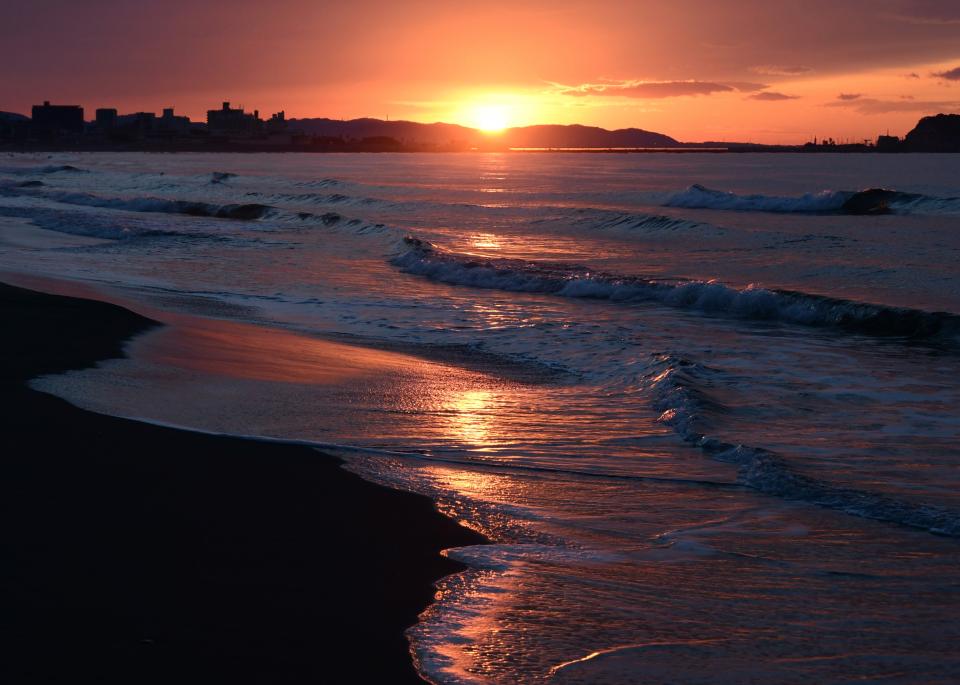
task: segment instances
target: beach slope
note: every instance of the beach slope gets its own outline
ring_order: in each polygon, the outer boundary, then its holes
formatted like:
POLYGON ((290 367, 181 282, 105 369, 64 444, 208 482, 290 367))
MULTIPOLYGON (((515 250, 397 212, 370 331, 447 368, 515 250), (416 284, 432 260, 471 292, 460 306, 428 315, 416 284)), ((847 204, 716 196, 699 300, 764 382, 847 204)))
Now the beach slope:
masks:
POLYGON ((0 284, 0 312, 5 322, 0 341, 0 507, 0 602, 3 608, 1 678, 4 682, 143 682, 386 683, 421 682, 413 668, 403 632, 432 599, 433 581, 462 567, 440 555, 442 548, 480 543, 482 539, 439 514, 428 499, 375 486, 339 468, 338 462, 311 449, 202 435, 94 414, 28 388, 24 381, 36 375, 83 367, 122 354, 123 341, 155 324, 112 304, 50 295, 0 284))

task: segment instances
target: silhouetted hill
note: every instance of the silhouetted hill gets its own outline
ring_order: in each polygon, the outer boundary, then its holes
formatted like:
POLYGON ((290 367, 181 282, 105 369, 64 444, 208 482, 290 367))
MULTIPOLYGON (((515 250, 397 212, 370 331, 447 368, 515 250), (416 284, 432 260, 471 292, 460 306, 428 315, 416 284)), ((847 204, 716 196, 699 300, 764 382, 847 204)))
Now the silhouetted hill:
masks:
POLYGON ((30 120, 27 116, 21 114, 10 112, 0 111, 0 120, 11 122, 26 122, 30 120))
POLYGON ((940 152, 960 152, 960 114, 939 114, 935 116, 928 116, 921 119, 913 130, 906 135, 903 146, 911 151, 940 152))
POLYGON ((337 120, 325 118, 311 118, 309 119, 293 119, 288 123, 291 130, 314 136, 351 139, 380 138, 385 137, 392 138, 405 144, 448 145, 474 145, 482 134, 474 129, 453 124, 439 123, 426 124, 406 121, 387 121, 370 118, 347 120, 337 120))
POLYGON ((603 148, 677 147, 681 144, 670 136, 635 128, 608 130, 602 128, 574 124, 576 125, 540 125, 507 129, 500 137, 508 147, 548 147, 603 148))
POLYGON ((634 128, 611 131, 597 127, 578 125, 541 125, 511 128, 493 136, 476 129, 452 124, 440 123, 427 124, 405 121, 387 121, 369 118, 350 120, 325 119, 295 119, 290 121, 290 129, 310 135, 359 139, 377 137, 389 137, 409 145, 413 144, 451 146, 487 146, 549 148, 556 147, 609 148, 660 147, 677 147, 682 144, 666 135, 634 128))

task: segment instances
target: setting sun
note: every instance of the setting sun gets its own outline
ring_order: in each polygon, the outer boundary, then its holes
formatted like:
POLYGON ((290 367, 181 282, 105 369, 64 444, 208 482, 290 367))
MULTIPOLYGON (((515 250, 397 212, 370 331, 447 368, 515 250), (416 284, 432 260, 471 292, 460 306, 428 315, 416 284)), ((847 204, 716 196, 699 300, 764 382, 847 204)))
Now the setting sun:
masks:
POLYGON ((475 107, 470 112, 469 117, 471 121, 471 125, 481 130, 492 133, 501 131, 509 125, 509 116, 510 112, 508 107, 500 105, 484 105, 475 107))

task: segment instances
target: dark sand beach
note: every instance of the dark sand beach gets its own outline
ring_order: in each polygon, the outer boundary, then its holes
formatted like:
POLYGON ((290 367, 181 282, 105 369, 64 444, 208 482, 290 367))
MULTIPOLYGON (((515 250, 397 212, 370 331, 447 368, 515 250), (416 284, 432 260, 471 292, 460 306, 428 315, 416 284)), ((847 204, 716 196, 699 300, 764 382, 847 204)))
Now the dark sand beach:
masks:
POLYGON ((432 599, 433 581, 462 567, 439 554, 445 548, 482 542, 481 538, 439 514, 428 499, 379 487, 342 470, 335 459, 305 448, 202 435, 93 414, 26 387, 25 381, 34 376, 92 365, 98 360, 122 355, 123 341, 155 324, 114 304, 44 294, 0 284, 4 329, 0 341, 2 503, 0 583, 3 653, 0 668, 2 682, 209 682, 418 683, 403 632, 432 599))

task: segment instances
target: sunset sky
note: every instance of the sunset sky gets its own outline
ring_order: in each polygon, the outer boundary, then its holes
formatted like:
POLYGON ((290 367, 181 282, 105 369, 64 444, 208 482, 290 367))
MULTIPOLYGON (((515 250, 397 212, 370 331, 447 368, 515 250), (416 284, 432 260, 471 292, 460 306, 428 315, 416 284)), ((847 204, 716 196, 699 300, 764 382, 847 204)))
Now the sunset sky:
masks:
POLYGON ((375 0, 321 2, 314 0, 37 0, 5 4, 0 31, 0 59, 4 65, 0 110, 29 113, 30 105, 46 100, 85 106, 89 119, 96 107, 114 106, 125 112, 173 107, 199 120, 223 99, 265 113, 285 109, 288 117, 371 117, 494 126, 545 123, 581 123, 614 128, 637 126, 688 141, 719 140, 796 143, 815 136, 860 139, 886 132, 905 134, 923 114, 960 111, 960 2, 956 0, 693 0, 614 2, 579 0, 458 2, 375 0))

